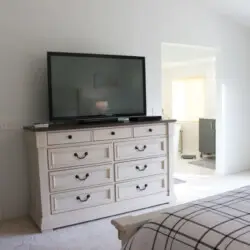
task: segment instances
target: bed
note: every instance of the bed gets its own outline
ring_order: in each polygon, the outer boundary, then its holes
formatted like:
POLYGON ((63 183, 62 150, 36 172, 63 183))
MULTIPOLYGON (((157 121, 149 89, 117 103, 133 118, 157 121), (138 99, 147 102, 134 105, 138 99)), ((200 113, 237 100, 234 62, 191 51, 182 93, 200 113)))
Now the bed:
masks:
POLYGON ((111 221, 115 225, 119 233, 119 239, 122 240, 122 250, 187 250, 196 249, 207 250, 212 249, 225 250, 241 250, 250 249, 250 186, 242 188, 182 205, 171 207, 156 213, 147 214, 139 216, 130 216, 111 221))

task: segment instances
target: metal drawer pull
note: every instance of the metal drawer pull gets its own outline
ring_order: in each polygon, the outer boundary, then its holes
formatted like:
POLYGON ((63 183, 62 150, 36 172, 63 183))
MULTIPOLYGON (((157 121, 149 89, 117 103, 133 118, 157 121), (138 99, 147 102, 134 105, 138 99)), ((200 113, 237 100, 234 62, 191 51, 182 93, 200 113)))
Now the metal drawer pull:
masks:
POLYGON ((80 178, 79 175, 76 175, 75 178, 81 181, 84 181, 90 176, 89 173, 87 173, 84 178, 80 178))
POLYGON ((77 196, 76 199, 77 200, 81 202, 85 202, 88 201, 91 196, 88 194, 85 199, 82 200, 80 196, 77 196))
POLYGON ((87 157, 88 156, 88 152, 85 152, 83 156, 80 156, 76 153, 74 153, 74 156, 79 159, 83 159, 87 157))
POLYGON ((72 139, 72 135, 68 135, 68 139, 72 139))
POLYGON ((142 191, 146 190, 147 186, 148 188, 148 183, 147 185, 146 183, 142 189, 138 184, 136 187, 137 190, 142 191))
POLYGON ((141 152, 145 150, 147 147, 148 146, 144 145, 143 148, 140 149, 138 146, 135 146, 135 148, 136 150, 141 152))
POLYGON ((144 165, 144 166, 141 170, 139 166, 134 167, 137 169, 135 170, 141 171, 145 171, 147 167, 147 165, 144 165))
POLYGON ((111 135, 115 135, 115 132, 113 131, 112 130, 111 135))
POLYGON ((153 129, 150 128, 148 131, 151 132, 153 132, 153 129))

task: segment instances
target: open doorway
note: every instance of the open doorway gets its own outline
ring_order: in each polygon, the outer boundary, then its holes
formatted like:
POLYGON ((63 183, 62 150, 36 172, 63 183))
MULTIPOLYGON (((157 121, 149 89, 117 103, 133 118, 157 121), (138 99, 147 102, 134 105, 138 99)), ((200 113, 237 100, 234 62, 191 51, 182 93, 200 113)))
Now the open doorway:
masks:
POLYGON ((164 119, 177 119, 176 130, 176 136, 177 140, 176 147, 178 154, 174 172, 175 180, 184 181, 193 176, 198 177, 214 175, 216 168, 216 74, 216 58, 217 52, 216 48, 164 43, 162 46, 162 112, 164 119))

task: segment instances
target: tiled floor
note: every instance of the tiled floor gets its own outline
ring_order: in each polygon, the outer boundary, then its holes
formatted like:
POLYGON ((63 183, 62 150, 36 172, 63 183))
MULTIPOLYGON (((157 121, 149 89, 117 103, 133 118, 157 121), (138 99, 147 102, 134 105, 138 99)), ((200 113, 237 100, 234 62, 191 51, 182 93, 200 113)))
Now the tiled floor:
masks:
MULTIPOLYGON (((120 249, 120 243, 117 238, 117 233, 110 223, 111 218, 101 220, 65 228, 48 233, 40 234, 37 229, 30 220, 23 218, 6 222, 2 222, 0 225, 0 250, 10 250, 14 249, 19 250, 63 250, 67 249, 74 250, 116 250, 120 249)), ((181 203, 212 195, 234 189, 243 186, 250 185, 250 172, 246 172, 235 175, 221 177, 223 176, 216 176, 212 170, 203 168, 188 164, 188 161, 178 161, 178 162, 174 177, 187 181, 187 183, 175 185, 177 199, 177 203, 181 203)), ((154 211, 164 207, 155 207, 157 208, 143 210, 135 213, 136 214, 154 211)))

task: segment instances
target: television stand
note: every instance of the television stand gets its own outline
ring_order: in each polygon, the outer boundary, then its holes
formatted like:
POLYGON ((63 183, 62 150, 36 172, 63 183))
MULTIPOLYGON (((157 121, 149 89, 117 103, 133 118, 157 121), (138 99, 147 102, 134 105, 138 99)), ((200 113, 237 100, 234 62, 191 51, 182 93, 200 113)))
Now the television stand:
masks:
POLYGON ((44 231, 80 223, 141 209, 172 202, 174 198, 173 179, 172 177, 175 153, 174 148, 174 120, 151 122, 124 122, 89 124, 60 124, 43 128, 25 127, 25 134, 28 152, 31 191, 31 199, 30 214, 40 229, 44 231))

